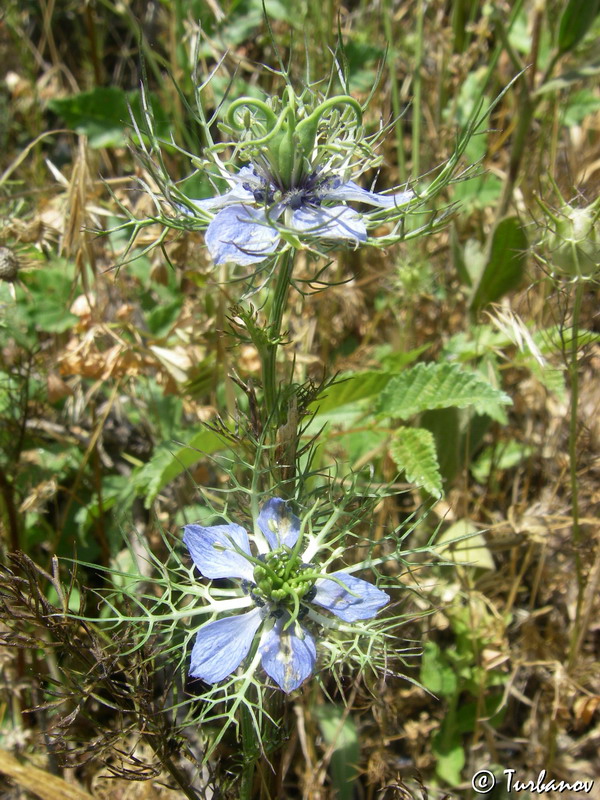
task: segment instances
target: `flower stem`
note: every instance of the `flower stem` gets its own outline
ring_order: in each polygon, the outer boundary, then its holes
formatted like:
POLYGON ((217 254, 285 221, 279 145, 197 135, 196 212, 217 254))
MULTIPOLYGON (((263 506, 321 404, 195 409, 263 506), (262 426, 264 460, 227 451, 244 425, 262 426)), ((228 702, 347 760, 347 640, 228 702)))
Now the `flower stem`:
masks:
POLYGON ((268 420, 272 420, 275 426, 279 426, 279 416, 277 382, 276 370, 277 352, 280 342, 281 325, 287 299, 294 262, 294 250, 289 250, 278 259, 276 284, 270 306, 269 319, 267 325, 269 341, 260 348, 262 367, 265 405, 268 420))
POLYGON ((255 767, 258 759, 259 751, 256 744, 256 731, 254 730, 249 710, 244 704, 241 711, 241 731, 243 755, 243 765, 240 788, 240 800, 252 800, 255 767))

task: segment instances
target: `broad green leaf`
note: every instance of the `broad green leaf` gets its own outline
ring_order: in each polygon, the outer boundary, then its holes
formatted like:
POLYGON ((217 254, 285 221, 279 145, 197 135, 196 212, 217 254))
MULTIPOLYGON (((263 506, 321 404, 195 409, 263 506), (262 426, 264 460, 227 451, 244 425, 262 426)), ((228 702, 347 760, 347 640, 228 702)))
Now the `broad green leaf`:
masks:
POLYGON ((222 437, 210 429, 204 428, 191 437, 187 445, 181 445, 175 442, 164 443, 157 448, 150 461, 141 468, 132 478, 137 491, 138 495, 145 495, 145 507, 149 508, 160 491, 170 482, 205 455, 213 453, 225 447, 225 443, 222 437))
MULTIPOLYGON (((471 733, 475 730, 478 720, 485 719, 487 724, 497 727, 502 721, 505 716, 507 708, 507 704, 502 702, 503 697, 503 693, 498 691, 492 693, 488 691, 482 698, 483 704, 483 708, 480 701, 471 701, 461 704, 457 711, 456 720, 456 727, 458 732, 464 734, 471 733)), ((506 675, 502 674, 503 682, 505 684, 507 680, 506 675)))
POLYGON ((483 451, 471 465, 471 471, 475 479, 480 483, 486 483, 493 469, 502 470, 510 469, 519 464, 535 452, 535 448, 516 441, 510 441, 505 444, 498 446, 488 446, 483 451))
POLYGON ((445 716, 439 733, 433 738, 432 749, 436 759, 435 769, 437 776, 452 786, 458 786, 461 782, 461 774, 465 764, 465 754, 462 742, 462 737, 457 728, 455 721, 456 712, 453 708, 445 716))
POLYGON ((459 520, 442 533, 435 545, 435 552, 446 561, 451 561, 459 565, 495 571, 495 565, 489 549, 482 534, 469 520, 459 520))
POLYGON ((378 396, 388 383, 392 373, 372 370, 354 374, 349 378, 340 377, 333 384, 325 389, 322 395, 318 397, 313 406, 319 415, 324 414, 331 410, 336 410, 343 406, 366 398, 378 396))
POLYGON ((170 302, 159 305, 146 315, 146 320, 149 330, 155 337, 160 338, 165 337, 171 330, 178 318, 183 304, 183 299, 179 298, 170 302))
POLYGON ((350 373, 337 376, 334 382, 323 391, 311 406, 312 410, 320 416, 325 415, 330 411, 369 398, 379 396, 392 377, 407 365, 415 361, 430 346, 426 344, 406 352, 395 353, 382 351, 378 357, 384 369, 350 373))
POLYGON ((470 464, 473 452, 479 447, 491 421, 487 415, 481 414, 475 414, 469 409, 459 409, 455 407, 444 409, 436 409, 424 412, 420 417, 420 426, 430 431, 434 435, 440 470, 445 484, 451 483, 459 472, 470 464))
POLYGON ((444 656, 439 646, 431 640, 424 644, 421 662, 419 682, 429 691, 439 697, 451 697, 458 692, 458 680, 455 671, 444 656))
POLYGON ((355 796, 354 787, 358 774, 358 767, 360 752, 358 733, 355 723, 350 714, 343 720, 345 707, 327 703, 314 708, 314 713, 318 721, 322 736, 328 746, 333 746, 333 752, 330 763, 330 769, 332 785, 335 790, 337 800, 352 800, 355 796))
POLYGON ((502 191, 502 182, 498 177, 492 174, 477 175, 460 181, 453 185, 452 197, 455 202, 460 204, 461 212, 465 215, 477 209, 487 208, 497 202, 502 191))
POLYGON ((573 49, 583 38, 590 29, 600 10, 600 0, 569 0, 561 16, 558 37, 558 47, 561 54, 573 49))
POLYGON ((517 217, 508 217, 498 223, 492 237, 489 257, 478 281, 475 285, 470 302, 470 309, 475 312, 487 305, 498 301, 508 292, 516 288, 522 280, 526 263, 528 243, 524 229, 517 217))
POLYGON ((435 441, 431 432, 421 428, 400 427, 395 432, 389 447, 390 454, 399 469, 405 472, 408 481, 417 485, 436 497, 441 497, 443 492, 443 485, 436 453, 435 441))
POLYGON ((596 112, 600 107, 600 99, 597 94, 597 92, 590 89, 584 89, 578 92, 575 92, 568 98, 563 111, 563 125, 570 127, 581 124, 585 117, 596 112))
POLYGON ((74 281, 72 265, 65 263, 57 266, 50 266, 34 270, 24 275, 22 279, 30 294, 19 299, 19 304, 30 325, 38 330, 53 333, 61 333, 71 328, 79 321, 78 317, 70 313, 69 309, 73 299, 73 287, 74 281))
MULTIPOLYGON (((140 126, 140 130, 144 132, 146 126, 144 121, 139 91, 127 93, 115 86, 100 87, 64 98, 52 99, 48 104, 49 108, 65 120, 68 127, 88 137, 89 146, 93 148, 124 146, 127 142, 128 132, 132 129, 131 120, 132 114, 140 126)), ((149 100, 154 117, 155 134, 160 137, 168 136, 169 122, 165 112, 157 98, 150 93, 149 100)))
POLYGON ((596 78, 600 73, 600 62, 594 62, 568 71, 549 81, 543 84, 534 92, 533 97, 552 92, 561 91, 568 88, 574 83, 579 83, 590 78, 596 78))
POLYGON ((461 247, 455 225, 451 223, 450 234, 450 244, 453 264, 456 271, 462 284, 471 288, 472 282, 471 276, 466 264, 466 260, 464 256, 462 247, 461 247))
POLYGON ((459 365, 447 363, 422 363, 392 378, 383 392, 377 407, 377 414, 381 417, 395 417, 406 419, 427 410, 455 407, 463 408, 471 405, 478 409, 488 403, 510 404, 511 400, 507 395, 483 379, 480 374, 463 370, 459 365))

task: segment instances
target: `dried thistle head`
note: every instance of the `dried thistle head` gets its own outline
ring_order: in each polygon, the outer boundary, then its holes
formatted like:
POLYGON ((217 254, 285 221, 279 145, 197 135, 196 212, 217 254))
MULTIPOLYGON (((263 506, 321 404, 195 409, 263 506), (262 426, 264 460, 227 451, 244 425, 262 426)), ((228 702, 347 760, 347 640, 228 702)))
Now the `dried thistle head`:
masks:
POLYGON ((11 283, 17 280, 20 264, 19 260, 15 252, 8 247, 0 246, 0 280, 2 281, 11 283))

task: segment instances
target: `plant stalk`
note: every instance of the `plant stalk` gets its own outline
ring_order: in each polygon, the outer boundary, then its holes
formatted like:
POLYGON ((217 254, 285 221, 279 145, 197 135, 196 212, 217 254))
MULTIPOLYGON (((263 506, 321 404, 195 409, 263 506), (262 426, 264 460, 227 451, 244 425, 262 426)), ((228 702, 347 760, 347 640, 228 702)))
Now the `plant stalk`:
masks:
POLYGON ((281 326, 283 315, 286 305, 294 262, 294 251, 290 250, 278 259, 276 283, 270 306, 268 324, 267 322, 268 342, 259 347, 262 365, 262 373, 267 420, 273 420, 275 427, 279 425, 278 391, 277 384, 277 353, 280 342, 281 326))

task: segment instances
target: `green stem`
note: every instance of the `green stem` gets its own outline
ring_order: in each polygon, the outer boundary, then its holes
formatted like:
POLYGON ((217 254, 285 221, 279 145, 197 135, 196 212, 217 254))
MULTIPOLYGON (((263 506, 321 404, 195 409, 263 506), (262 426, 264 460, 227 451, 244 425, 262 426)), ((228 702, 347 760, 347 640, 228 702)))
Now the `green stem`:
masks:
POLYGON ((496 219, 500 220, 507 212, 513 197, 513 193, 526 147, 529 140, 528 136, 536 105, 524 83, 524 76, 520 94, 517 126, 513 137, 507 179, 504 186, 502 197, 497 210, 496 219))
POLYGON ((388 49, 388 67, 391 84, 391 97, 394 120, 398 175, 400 184, 407 180, 403 141, 404 137, 404 129, 401 111, 400 91, 397 74, 397 52, 392 24, 393 12, 391 0, 386 0, 386 7, 382 16, 386 42, 388 49))
POLYGON ((579 520, 578 482, 577 473, 578 404, 579 398, 578 349, 578 336, 581 310, 585 283, 581 280, 577 280, 573 310, 569 371, 571 397, 569 431, 569 457, 573 535, 573 543, 575 551, 575 566, 578 589, 575 621, 571 637, 568 666, 572 668, 577 649, 582 605, 585 587, 585 581, 583 577, 580 551, 581 535, 579 520))
POLYGON ((259 752, 256 743, 256 732, 254 729, 248 708, 244 704, 241 711, 241 729, 243 756, 243 765, 240 789, 240 800, 252 800, 253 792, 254 774, 259 752))
POLYGON ((416 39, 417 45, 415 55, 415 72, 413 82, 413 109, 412 132, 412 175, 415 180, 419 177, 420 169, 420 143, 421 117, 422 109, 421 105, 422 87, 422 68, 424 53, 424 7, 423 0, 419 0, 417 7, 417 22, 416 39))
POLYGON ((280 257, 277 267, 277 278, 269 313, 269 319, 267 325, 269 342, 259 348, 262 364, 263 382, 266 411, 268 420, 272 419, 275 426, 279 425, 277 377, 276 372, 277 352, 280 342, 281 325, 287 299, 294 262, 294 250, 289 250, 280 257))

